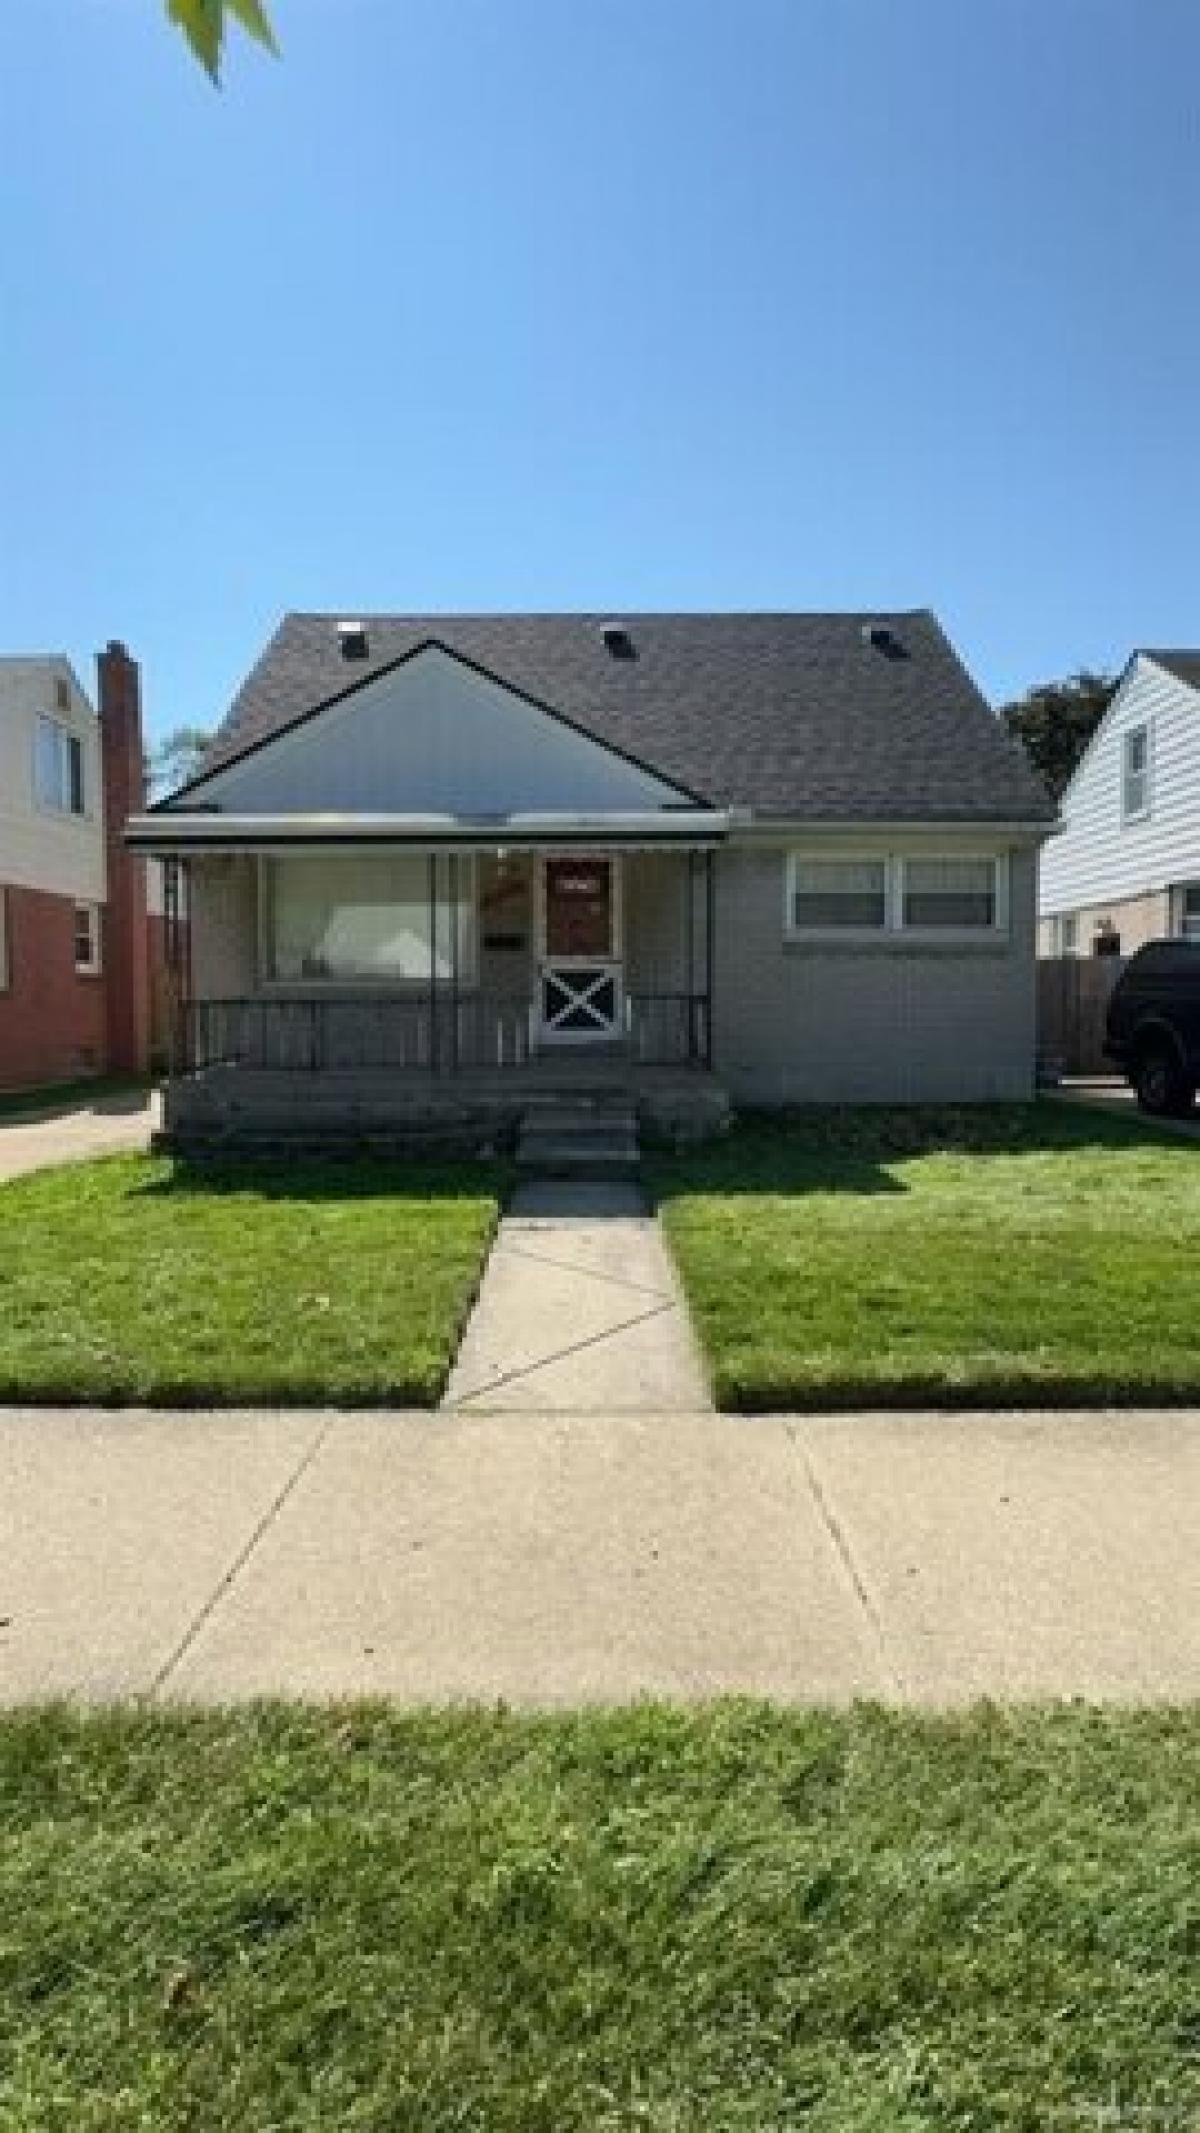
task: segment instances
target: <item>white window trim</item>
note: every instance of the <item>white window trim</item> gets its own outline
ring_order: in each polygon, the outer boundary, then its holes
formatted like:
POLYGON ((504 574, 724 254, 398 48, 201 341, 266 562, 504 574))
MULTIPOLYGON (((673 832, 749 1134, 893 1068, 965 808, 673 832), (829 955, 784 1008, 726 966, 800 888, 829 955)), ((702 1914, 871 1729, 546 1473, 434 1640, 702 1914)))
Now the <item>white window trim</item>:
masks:
POLYGON ((886 942, 896 927, 894 864, 890 856, 876 848, 840 848, 835 851, 821 851, 795 846, 788 849, 784 874, 784 938, 801 944, 841 942, 849 945, 886 942), (798 926, 795 921, 796 874, 799 862, 825 859, 833 863, 884 865, 884 920, 881 926, 798 926))
POLYGON ((943 854, 915 854, 899 856, 894 862, 898 875, 898 890, 896 902, 896 929, 905 941, 987 942, 1007 938, 1009 932, 1011 891, 1009 855, 978 850, 957 850, 943 854), (905 875, 910 858, 918 863, 936 856, 989 865, 993 868, 994 894, 994 917, 990 926, 909 926, 904 923, 905 875))
MULTIPOLYGON (((257 955, 256 990, 283 997, 307 996, 316 992, 329 997, 393 996, 406 997, 428 994, 430 980, 427 973, 415 978, 328 978, 282 979, 271 976, 268 876, 273 857, 262 854, 255 866, 256 938, 257 955)), ((475 853, 458 853, 459 902, 468 908, 469 921, 458 972, 458 990, 468 993, 478 987, 479 922, 478 869, 475 853)), ((446 854, 437 854, 439 872, 437 909, 439 917, 449 909, 449 872, 446 854)), ((441 975, 437 980, 439 992, 451 990, 453 980, 441 975)))
POLYGON ((1177 884, 1172 893, 1173 907, 1171 918, 1171 931, 1174 936, 1185 939, 1200 939, 1200 918, 1195 923, 1197 930, 1189 932, 1187 928, 1187 900, 1190 893, 1200 896, 1200 879, 1177 884))
POLYGON ((76 974, 80 976, 95 977, 101 975, 103 967, 100 906, 87 900, 75 900, 73 915, 73 926, 76 943, 74 963, 76 974), (79 959, 77 944, 80 914, 87 914, 89 945, 89 954, 86 960, 79 959))
POLYGON ((886 946, 897 949, 911 945, 988 946, 1009 939, 1011 902, 1011 869, 1009 853, 948 845, 909 853, 861 847, 822 851, 796 845, 788 848, 784 873, 784 937, 786 942, 804 945, 886 946), (794 914, 796 868, 800 860, 822 857, 852 863, 885 862, 885 921, 882 927, 804 927, 795 925, 794 914), (988 927, 910 926, 904 925, 905 871, 908 862, 943 858, 988 863, 994 870, 995 918, 988 927))
POLYGON ((1122 826, 1140 824, 1150 819, 1153 803, 1154 763, 1153 720, 1142 720, 1122 732, 1120 754, 1120 802, 1122 826), (1130 742, 1139 735, 1144 735, 1146 747, 1144 772, 1145 798, 1140 808, 1130 809, 1126 803, 1128 772, 1127 755, 1130 742))
POLYGON ((32 796, 35 810, 49 819, 66 822, 85 822, 92 818, 90 799, 92 782, 88 748, 85 738, 61 717, 48 712, 37 711, 33 731, 32 796), (77 811, 69 805, 63 806, 45 799, 40 790, 38 758, 39 748, 39 730, 43 725, 53 730, 69 744, 74 741, 79 750, 82 808, 77 811))

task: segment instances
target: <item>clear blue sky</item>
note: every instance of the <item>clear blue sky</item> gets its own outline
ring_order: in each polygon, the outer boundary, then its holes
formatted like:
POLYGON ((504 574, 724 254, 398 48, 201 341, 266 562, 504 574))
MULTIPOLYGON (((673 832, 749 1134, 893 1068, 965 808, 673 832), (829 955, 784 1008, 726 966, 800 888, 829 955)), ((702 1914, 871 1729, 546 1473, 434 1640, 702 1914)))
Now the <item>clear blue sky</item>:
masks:
POLYGON ((0 649, 68 649, 90 683, 92 650, 122 635, 145 662, 151 726, 213 721, 285 608, 935 606, 994 699, 1084 662, 1116 664, 1134 642, 1200 642, 1200 5, 1194 0, 271 0, 285 55, 277 65, 235 36, 222 93, 211 90, 152 0, 4 0, 0 10, 0 649))

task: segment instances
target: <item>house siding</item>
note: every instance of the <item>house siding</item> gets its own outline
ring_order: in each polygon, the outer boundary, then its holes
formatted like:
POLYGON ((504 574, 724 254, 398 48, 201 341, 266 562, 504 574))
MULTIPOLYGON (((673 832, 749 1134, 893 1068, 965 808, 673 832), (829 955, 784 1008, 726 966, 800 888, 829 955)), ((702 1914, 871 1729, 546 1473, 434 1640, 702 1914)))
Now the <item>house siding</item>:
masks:
POLYGON ((1062 802, 1063 831, 1047 843, 1041 867, 1040 911, 1043 918, 1069 913, 1108 913, 1112 905, 1131 903, 1181 883, 1200 880, 1200 693, 1171 676, 1144 655, 1136 655, 1062 802), (1126 823, 1122 816, 1123 745, 1126 734, 1145 723, 1150 729, 1151 803, 1147 820, 1126 823))
POLYGON ((195 997, 199 1000, 248 998, 256 992, 258 975, 257 861, 249 855, 221 855, 189 861, 188 902, 191 937, 192 983, 195 997))
MULTIPOLYGON (((410 813, 492 817, 524 811, 640 809, 678 803, 680 790, 503 686, 432 646, 394 671, 366 681, 342 702, 271 740, 269 745, 195 783, 194 799, 238 812, 368 811, 392 806, 410 813)), ((344 669, 347 687, 356 680, 353 666, 344 669)))
POLYGON ((1004 940, 959 948, 948 944, 804 945, 784 939, 785 848, 729 847, 717 859, 715 895, 714 1067, 740 1103, 973 1101, 1028 1098, 1033 1091, 1035 1054, 1035 853, 1028 848, 1011 853, 1009 931, 1004 940))

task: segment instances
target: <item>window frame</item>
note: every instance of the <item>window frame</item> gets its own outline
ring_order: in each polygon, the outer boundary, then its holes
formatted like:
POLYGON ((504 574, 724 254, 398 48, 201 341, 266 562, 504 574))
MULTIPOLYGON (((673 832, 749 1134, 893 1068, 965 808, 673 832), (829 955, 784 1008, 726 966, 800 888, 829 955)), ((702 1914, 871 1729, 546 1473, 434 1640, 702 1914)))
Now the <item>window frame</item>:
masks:
POLYGON ((34 729, 32 779, 34 805, 41 814, 68 821, 81 821, 89 818, 88 791, 89 782, 83 737, 61 719, 40 710, 36 715, 34 729), (42 734, 52 737, 56 750, 56 769, 59 797, 49 797, 43 789, 42 772, 42 734), (79 801, 78 808, 73 804, 77 793, 79 801))
POLYGON ((1186 940, 1200 940, 1200 879, 1179 884, 1176 893, 1176 923, 1173 929, 1177 937, 1186 940), (1188 903, 1189 897, 1196 899, 1197 908, 1194 919, 1189 923, 1188 903))
POLYGON ((943 850, 937 852, 903 853, 897 855, 897 932, 906 940, 988 941, 1008 937, 1010 906, 1009 855, 975 850, 943 850), (993 915, 990 924, 908 924, 905 913, 908 892, 907 874, 910 864, 939 863, 950 860, 989 866, 992 872, 992 897, 993 915))
POLYGON ((1134 825, 1147 821, 1152 812, 1153 758, 1152 721, 1144 720, 1122 732, 1121 740, 1120 783, 1121 825, 1134 825), (1140 773, 1143 789, 1143 797, 1140 805, 1132 808, 1129 804, 1129 783, 1131 775, 1129 756, 1132 744, 1139 740, 1144 741, 1144 762, 1140 773))
POLYGON ((74 901, 73 922, 74 969, 77 976, 93 978, 101 976, 103 971, 101 912, 99 905, 91 901, 78 899, 74 901), (80 922, 81 915, 85 920, 87 931, 87 956, 82 960, 79 953, 81 934, 80 922))
POLYGON ((1008 942, 1011 922, 1011 853, 930 842, 917 849, 839 846, 826 852, 809 845, 789 845, 784 870, 784 942, 789 945, 887 946, 894 949, 912 945, 985 946, 1008 942), (805 927, 794 922, 797 863, 827 858, 831 862, 883 864, 885 871, 885 920, 880 927, 838 926, 805 927), (991 925, 906 925, 904 917, 906 894, 906 867, 912 862, 949 860, 986 863, 993 873, 993 919, 991 925))
POLYGON ((848 848, 825 851, 793 846, 788 848, 784 873, 784 939, 804 944, 816 941, 877 943, 885 941, 894 929, 894 884, 891 856, 877 848, 855 850, 848 848), (882 923, 876 926, 840 925, 805 926, 797 924, 795 914, 798 869, 801 863, 820 864, 855 866, 883 866, 884 909, 882 923))
MULTIPOLYGON (((427 994, 431 980, 427 970, 418 976, 280 977, 274 975, 273 909, 274 887, 271 869, 311 854, 283 852, 259 856, 256 868, 257 988, 277 995, 294 997, 315 993, 328 996, 397 995, 427 994)), ((458 985, 461 991, 475 990, 478 984, 479 933, 478 865, 475 853, 459 853, 459 909, 465 916, 460 920, 458 985)), ((439 853, 437 916, 443 923, 449 910, 448 877, 444 864, 447 855, 439 853)), ((400 854, 427 866, 429 855, 421 851, 400 854)), ((452 978, 439 975, 437 985, 448 988, 452 978)), ((370 855, 380 859, 388 856, 376 850, 370 855)))

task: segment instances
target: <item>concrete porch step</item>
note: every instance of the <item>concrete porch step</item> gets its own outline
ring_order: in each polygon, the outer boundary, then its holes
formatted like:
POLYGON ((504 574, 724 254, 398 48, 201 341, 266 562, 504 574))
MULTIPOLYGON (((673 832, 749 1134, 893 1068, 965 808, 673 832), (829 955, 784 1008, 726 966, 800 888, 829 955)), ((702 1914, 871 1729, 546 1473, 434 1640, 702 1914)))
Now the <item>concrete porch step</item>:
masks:
POLYGON ((545 1101, 528 1107, 522 1117, 516 1156, 519 1169, 552 1177, 596 1178, 633 1176, 638 1168, 639 1150, 636 1114, 627 1102, 593 1105, 576 1101, 560 1102, 545 1101))

